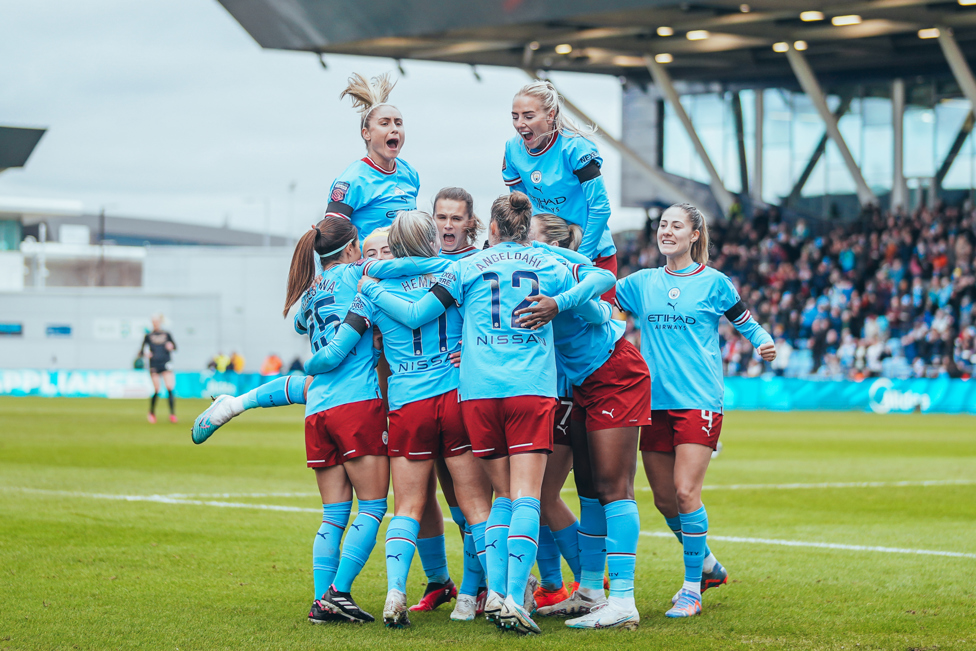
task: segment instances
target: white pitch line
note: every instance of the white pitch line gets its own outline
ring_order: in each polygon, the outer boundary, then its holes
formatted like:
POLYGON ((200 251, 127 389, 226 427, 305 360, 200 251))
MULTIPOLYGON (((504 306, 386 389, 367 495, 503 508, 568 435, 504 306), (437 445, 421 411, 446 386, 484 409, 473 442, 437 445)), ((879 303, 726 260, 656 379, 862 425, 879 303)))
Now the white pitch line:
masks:
MULTIPOLYGON (((803 547, 853 551, 861 551, 885 553, 892 553, 939 556, 976 559, 976 554, 933 550, 922 550, 874 546, 853 545, 833 543, 813 542, 728 536, 714 535, 708 534, 708 540, 738 543, 743 543, 797 547, 803 547)), ((641 536, 673 538, 674 534, 662 532, 650 532, 640 531, 641 536)))
POLYGON ((194 499, 205 498, 216 499, 243 498, 294 497, 319 497, 319 493, 305 492, 267 492, 263 493, 192 493, 188 494, 182 493, 178 493, 166 494, 165 497, 177 499, 194 499))
MULTIPOLYGON (((236 508, 286 512, 321 513, 320 509, 285 506, 183 499, 176 499, 167 495, 122 495, 39 489, 16 487, 0 487, 0 490, 6 490, 34 494, 133 502, 146 502, 177 505, 190 505, 211 506, 221 508, 236 508)), ((714 535, 710 535, 708 539, 724 542, 815 548, 839 550, 938 556, 976 559, 976 554, 957 552, 843 544, 714 535)), ((671 538, 674 534, 665 532, 652 532, 640 531, 641 536, 671 538)), ((453 521, 445 518, 446 524, 453 521)), ((392 517, 388 512, 385 517, 392 517)))
MULTIPOLYGON (((807 489, 858 488, 918 487, 957 485, 961 486, 970 485, 976 485, 976 480, 959 479, 955 480, 914 480, 887 482, 883 481, 867 482, 841 482, 773 484, 743 484, 721 485, 704 485, 702 490, 784 490, 807 489)), ((560 492, 576 493, 576 489, 572 486, 565 486, 560 492)), ((646 492, 651 491, 650 486, 637 487, 638 491, 646 492)))
POLYGON ((120 495, 26 488, 8 487, 2 489, 35 494, 133 502, 145 502, 182 505, 199 505, 226 508, 237 508, 289 512, 297 512, 322 513, 320 509, 275 505, 240 503, 205 500, 177 499, 167 495, 120 495))

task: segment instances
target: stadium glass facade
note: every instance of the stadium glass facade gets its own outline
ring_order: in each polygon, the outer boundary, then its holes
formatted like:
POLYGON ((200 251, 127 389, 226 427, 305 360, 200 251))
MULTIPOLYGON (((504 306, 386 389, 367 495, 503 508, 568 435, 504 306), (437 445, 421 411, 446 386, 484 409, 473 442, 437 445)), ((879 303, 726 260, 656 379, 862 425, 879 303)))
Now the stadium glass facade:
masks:
MULTIPOLYGON (((778 206, 790 193, 824 134, 823 124, 807 94, 781 89, 759 89, 740 92, 747 161, 753 161, 755 154, 755 97, 762 92, 765 115, 763 137, 763 201, 778 206)), ((969 102, 960 98, 945 98, 928 106, 907 105, 904 116, 904 172, 914 204, 918 201, 917 189, 928 187, 948 153, 969 112, 969 102)), ((839 128, 869 186, 880 197, 892 190, 893 168, 892 102, 888 98, 865 96, 852 98, 848 109, 839 120, 839 128)), ((731 192, 742 192, 732 93, 683 94, 681 100, 725 185, 731 192)), ((664 103, 663 168, 670 173, 704 183, 709 181, 708 174, 673 109, 664 103)), ((856 187, 835 144, 828 140, 826 148, 801 191, 801 197, 820 197, 855 194, 856 187)), ((941 184, 942 190, 965 190, 971 192, 976 185, 976 143, 970 133, 941 184)), ((827 103, 835 111, 843 99, 837 95, 830 95, 827 103)))

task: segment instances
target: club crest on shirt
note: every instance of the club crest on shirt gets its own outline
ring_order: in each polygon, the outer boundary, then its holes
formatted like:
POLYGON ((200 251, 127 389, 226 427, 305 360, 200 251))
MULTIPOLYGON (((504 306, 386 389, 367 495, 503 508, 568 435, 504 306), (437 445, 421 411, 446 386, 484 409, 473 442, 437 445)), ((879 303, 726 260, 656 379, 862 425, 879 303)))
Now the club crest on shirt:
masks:
POLYGON ((542 179, 542 172, 537 170, 532 172, 530 176, 532 183, 536 184, 540 183, 542 179))
POLYGON ((394 189, 394 195, 397 196, 401 196, 405 194, 406 194, 403 190, 398 187, 394 189))
POLYGON ((676 287, 669 289, 668 296, 668 298, 673 300, 677 299, 680 295, 680 290, 676 287))
POLYGON ((349 183, 341 181, 336 182, 332 190, 331 197, 331 201, 339 202, 343 200, 349 188, 349 183))

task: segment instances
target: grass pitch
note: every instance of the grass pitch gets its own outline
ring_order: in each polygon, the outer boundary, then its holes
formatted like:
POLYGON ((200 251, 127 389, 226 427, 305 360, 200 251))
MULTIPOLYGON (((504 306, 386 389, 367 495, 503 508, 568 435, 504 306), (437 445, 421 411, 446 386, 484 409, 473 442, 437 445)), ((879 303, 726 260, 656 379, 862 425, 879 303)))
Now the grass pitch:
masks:
MULTIPOLYGON (((729 412, 722 436, 726 451, 711 466, 704 497, 710 516, 710 546, 730 572, 730 584, 706 593, 702 617, 670 621, 662 616, 682 578, 680 549, 656 512, 641 472, 637 492, 643 532, 639 547, 636 596, 642 619, 639 631, 573 631, 557 620, 539 619, 545 635, 526 639, 500 633, 485 622, 450 623, 450 607, 414 615, 411 629, 390 632, 380 624, 312 626, 305 619, 312 596, 310 546, 321 516, 311 471, 304 468, 301 408, 251 411, 199 446, 191 445, 188 428, 204 401, 181 401, 182 423, 146 424, 143 401, 0 398, 0 649, 437 649, 449 644, 466 648, 581 649, 611 646, 620 649, 975 649, 976 641, 976 419, 963 416, 729 412), (928 555, 917 551, 951 552, 959 556, 928 555), (834 543, 841 547, 809 547, 806 543, 834 543)), ((353 589, 360 606, 380 616, 386 588, 381 530, 377 548, 353 589)), ((460 580, 461 544, 448 525, 448 554, 455 580, 460 580)), ((424 578, 416 557, 408 588, 411 600, 422 594, 424 578)), ((574 509, 575 494, 569 489, 563 496, 574 509)))

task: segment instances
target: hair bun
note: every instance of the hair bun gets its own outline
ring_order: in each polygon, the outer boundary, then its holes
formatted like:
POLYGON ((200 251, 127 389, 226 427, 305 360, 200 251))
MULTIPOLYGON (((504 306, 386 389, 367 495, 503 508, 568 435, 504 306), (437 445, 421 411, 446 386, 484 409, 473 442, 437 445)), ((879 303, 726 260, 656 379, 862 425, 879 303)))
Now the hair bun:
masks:
POLYGON ((510 193, 509 200, 510 206, 514 211, 521 212, 529 211, 531 214, 532 207, 531 202, 525 193, 518 191, 510 193))

